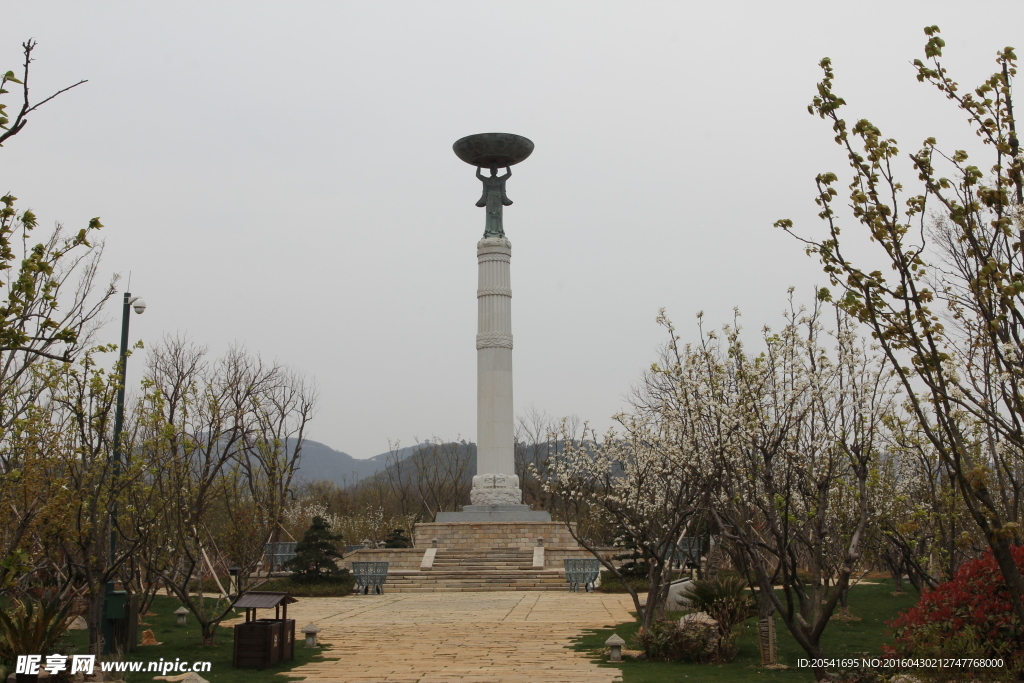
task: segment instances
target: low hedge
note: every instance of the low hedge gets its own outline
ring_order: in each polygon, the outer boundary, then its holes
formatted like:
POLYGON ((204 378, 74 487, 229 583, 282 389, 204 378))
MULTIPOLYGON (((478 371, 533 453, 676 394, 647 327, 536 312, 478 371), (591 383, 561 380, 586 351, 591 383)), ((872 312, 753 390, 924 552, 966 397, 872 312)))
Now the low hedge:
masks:
POLYGON ((284 592, 297 597, 344 597, 353 593, 355 582, 354 575, 347 574, 337 581, 308 583, 294 581, 289 578, 282 578, 272 579, 258 588, 259 591, 277 591, 284 592))
MULTIPOLYGON (((602 570, 600 577, 600 585, 597 590, 604 593, 627 593, 628 591, 622 581, 608 570, 602 570)), ((645 577, 631 577, 626 577, 629 584, 638 592, 646 592, 648 589, 648 579, 645 577)))

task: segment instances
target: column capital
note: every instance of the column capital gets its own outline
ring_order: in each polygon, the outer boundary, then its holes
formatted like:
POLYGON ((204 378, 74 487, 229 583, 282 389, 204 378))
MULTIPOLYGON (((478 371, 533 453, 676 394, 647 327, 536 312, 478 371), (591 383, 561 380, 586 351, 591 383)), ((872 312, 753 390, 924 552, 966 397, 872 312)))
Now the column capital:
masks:
POLYGON ((485 238, 480 240, 477 245, 477 251, 478 257, 490 254, 499 254, 508 257, 511 255, 511 242, 507 239, 500 236, 495 238, 485 238))

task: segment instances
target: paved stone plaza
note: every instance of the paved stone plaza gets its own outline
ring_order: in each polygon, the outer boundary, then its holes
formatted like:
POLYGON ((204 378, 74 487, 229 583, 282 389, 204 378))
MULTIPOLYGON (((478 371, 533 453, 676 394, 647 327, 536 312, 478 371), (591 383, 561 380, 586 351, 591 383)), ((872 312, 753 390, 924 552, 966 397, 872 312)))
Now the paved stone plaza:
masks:
MULTIPOLYGON (((312 621, 321 628, 320 641, 335 646, 324 654, 337 660, 313 663, 293 670, 288 674, 306 676, 309 683, 609 683, 621 680, 616 668, 600 668, 566 646, 583 630, 631 621, 632 601, 627 594, 520 592, 402 594, 337 598, 302 598, 289 608, 289 617, 294 618, 299 629, 312 621)), ((301 634, 296 645, 302 647, 301 634)))

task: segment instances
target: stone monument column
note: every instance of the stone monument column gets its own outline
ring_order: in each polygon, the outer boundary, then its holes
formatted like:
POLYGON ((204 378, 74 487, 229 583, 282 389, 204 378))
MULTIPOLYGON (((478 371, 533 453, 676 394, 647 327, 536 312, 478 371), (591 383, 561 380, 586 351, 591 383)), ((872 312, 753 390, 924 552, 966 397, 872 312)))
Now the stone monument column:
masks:
POLYGON ((522 503, 522 495, 514 465, 514 424, 512 382, 512 357, 510 257, 512 245, 504 236, 485 237, 477 245, 479 275, 478 282, 478 332, 476 338, 478 375, 477 380, 477 475, 473 478, 471 505, 518 505, 522 503))
POLYGON ((511 177, 511 166, 520 163, 532 153, 534 144, 522 136, 504 133, 486 133, 463 137, 453 145, 454 152, 461 160, 476 167, 476 177, 482 184, 482 193, 475 206, 485 208, 485 231, 477 246, 478 265, 477 396, 477 467, 470 494, 470 504, 458 512, 438 512, 436 523, 467 522, 552 521, 548 512, 532 510, 522 503, 522 492, 515 472, 512 376, 511 285, 510 274, 511 243, 505 236, 503 224, 503 208, 512 204, 506 193, 506 180, 511 177), (502 176, 497 173, 500 167, 506 171, 502 176))

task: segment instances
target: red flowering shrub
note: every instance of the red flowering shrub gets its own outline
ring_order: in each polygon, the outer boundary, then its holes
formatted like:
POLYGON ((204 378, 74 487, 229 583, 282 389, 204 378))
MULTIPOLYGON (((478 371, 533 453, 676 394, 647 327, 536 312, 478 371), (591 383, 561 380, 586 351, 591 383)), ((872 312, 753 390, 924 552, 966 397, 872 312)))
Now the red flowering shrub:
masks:
MULTIPOLYGON (((1009 593, 995 559, 989 551, 982 557, 962 564, 952 580, 922 594, 917 604, 888 623, 895 637, 893 645, 885 648, 889 653, 909 656, 954 657, 1003 657, 1010 666, 1024 656, 1024 631, 1010 603, 1009 593)), ((1024 572, 1024 546, 1012 547, 1014 562, 1024 572)))

